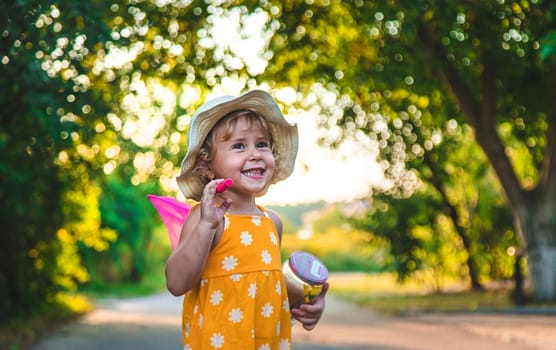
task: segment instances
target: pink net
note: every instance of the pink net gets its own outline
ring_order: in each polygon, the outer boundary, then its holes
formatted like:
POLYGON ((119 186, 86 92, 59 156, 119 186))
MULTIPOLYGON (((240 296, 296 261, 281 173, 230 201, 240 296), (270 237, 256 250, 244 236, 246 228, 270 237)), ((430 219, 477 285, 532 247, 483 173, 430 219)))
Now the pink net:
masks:
POLYGON ((170 197, 157 196, 148 194, 148 198, 157 210, 167 230, 170 240, 172 248, 173 250, 177 246, 183 224, 190 210, 191 206, 187 204, 170 197))

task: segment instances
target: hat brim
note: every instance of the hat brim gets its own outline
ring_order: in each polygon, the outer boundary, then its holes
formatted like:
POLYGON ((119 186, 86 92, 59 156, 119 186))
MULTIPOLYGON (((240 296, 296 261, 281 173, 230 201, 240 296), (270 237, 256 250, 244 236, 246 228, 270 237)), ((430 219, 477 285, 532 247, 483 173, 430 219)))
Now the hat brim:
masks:
MULTIPOLYGON (((199 202, 207 180, 192 171, 196 166, 197 157, 202 146, 210 132, 221 119, 232 112, 239 110, 250 110, 262 116, 270 127, 273 140, 273 151, 276 157, 275 171, 268 185, 284 180, 293 172, 298 149, 298 132, 297 125, 288 123, 282 114, 280 109, 271 95, 261 90, 253 90, 238 97, 224 96, 209 101, 202 105, 193 116, 190 123, 188 135, 188 151, 182 162, 180 174, 177 178, 178 187, 185 197, 199 202)), ((262 192, 257 195, 266 193, 268 186, 262 192)))

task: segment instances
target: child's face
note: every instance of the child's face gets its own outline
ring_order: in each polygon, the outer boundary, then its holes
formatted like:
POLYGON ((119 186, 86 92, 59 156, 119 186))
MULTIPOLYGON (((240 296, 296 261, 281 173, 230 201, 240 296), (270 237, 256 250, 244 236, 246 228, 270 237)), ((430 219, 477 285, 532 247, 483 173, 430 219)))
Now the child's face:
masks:
POLYGON ((234 184, 232 189, 236 192, 239 191, 246 192, 250 194, 257 194, 263 190, 272 177, 275 167, 275 159, 271 147, 270 141, 265 132, 257 122, 244 117, 239 117, 236 121, 229 138, 224 126, 219 126, 215 131, 215 139, 214 152, 209 167, 215 178, 231 178, 234 184))

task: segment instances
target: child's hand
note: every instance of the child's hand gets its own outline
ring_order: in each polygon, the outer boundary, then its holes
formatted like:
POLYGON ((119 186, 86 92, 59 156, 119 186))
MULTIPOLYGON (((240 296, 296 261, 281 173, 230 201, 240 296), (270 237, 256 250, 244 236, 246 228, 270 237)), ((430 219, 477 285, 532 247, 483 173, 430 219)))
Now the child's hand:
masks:
POLYGON ((327 292, 329 288, 329 284, 325 283, 321 292, 310 304, 302 304, 297 307, 291 309, 291 314, 298 322, 302 323, 304 329, 309 331, 313 329, 316 325, 320 319, 324 311, 325 305, 325 297, 327 292))
POLYGON ((225 198, 222 200, 217 200, 216 193, 217 195, 217 186, 226 180, 220 179, 211 181, 205 186, 202 197, 201 202, 201 220, 210 223, 212 227, 216 227, 223 217, 225 212, 228 210, 231 204, 231 199, 225 198))

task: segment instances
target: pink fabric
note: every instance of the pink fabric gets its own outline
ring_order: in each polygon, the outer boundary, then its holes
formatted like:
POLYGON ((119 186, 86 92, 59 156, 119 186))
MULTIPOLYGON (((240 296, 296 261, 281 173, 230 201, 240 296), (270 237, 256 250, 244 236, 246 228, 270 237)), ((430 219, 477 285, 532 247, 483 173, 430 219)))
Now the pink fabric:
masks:
POLYGON ((190 210, 191 206, 185 203, 179 201, 174 198, 153 195, 149 194, 148 198, 157 210, 168 232, 172 248, 173 250, 177 246, 183 224, 190 210))

